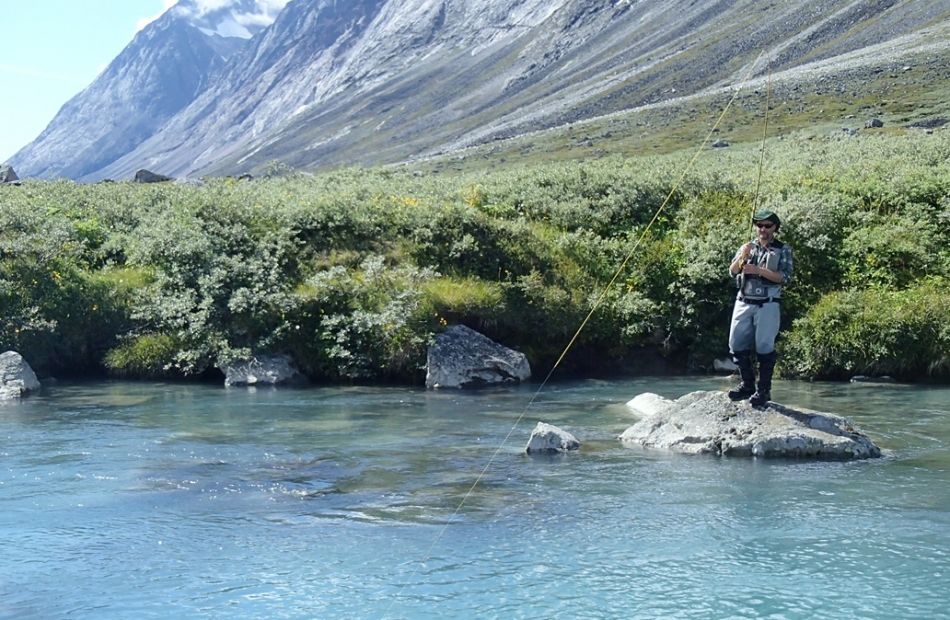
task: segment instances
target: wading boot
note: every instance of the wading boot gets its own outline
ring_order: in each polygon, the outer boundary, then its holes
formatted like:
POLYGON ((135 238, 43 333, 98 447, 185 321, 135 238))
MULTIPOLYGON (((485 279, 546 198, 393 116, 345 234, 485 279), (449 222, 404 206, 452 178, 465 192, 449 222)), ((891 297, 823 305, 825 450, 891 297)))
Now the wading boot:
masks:
POLYGON ((767 354, 758 354, 757 357, 759 364, 759 379, 758 388, 750 399, 750 404, 754 407, 763 407, 770 401, 771 397, 770 392, 773 373, 777 357, 777 353, 774 351, 767 354))
POLYGON ((734 353, 733 360, 740 372, 741 382, 737 387, 727 393, 729 398, 734 401, 743 400, 752 396, 755 390, 755 374, 752 367, 751 355, 751 351, 739 351, 734 353))

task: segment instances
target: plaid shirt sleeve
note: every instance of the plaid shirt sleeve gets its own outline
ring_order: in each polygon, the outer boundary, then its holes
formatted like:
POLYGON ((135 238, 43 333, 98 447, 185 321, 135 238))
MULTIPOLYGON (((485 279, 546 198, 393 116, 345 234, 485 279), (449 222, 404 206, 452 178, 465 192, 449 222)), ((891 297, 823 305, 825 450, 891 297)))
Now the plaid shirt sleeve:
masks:
POLYGON ((778 271, 782 276, 782 280, 781 282, 783 285, 788 283, 792 280, 793 270, 793 253, 790 245, 784 244, 781 251, 778 267, 778 271))

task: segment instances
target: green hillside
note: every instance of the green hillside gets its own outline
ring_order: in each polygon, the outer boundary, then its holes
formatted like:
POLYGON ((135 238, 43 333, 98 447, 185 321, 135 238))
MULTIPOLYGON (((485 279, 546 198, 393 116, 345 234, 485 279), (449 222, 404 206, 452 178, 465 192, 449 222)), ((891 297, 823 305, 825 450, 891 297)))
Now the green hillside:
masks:
POLYGON ((889 374, 908 379, 950 378, 950 305, 945 303, 950 264, 950 131, 896 128, 897 109, 884 111, 885 127, 847 135, 838 128, 784 132, 768 141, 759 180, 761 109, 741 99, 721 131, 733 146, 696 149, 715 119, 697 109, 693 125, 655 140, 653 149, 617 148, 627 154, 546 162, 540 148, 518 157, 516 146, 458 172, 447 161, 383 169, 343 169, 314 175, 294 173, 245 181, 221 177, 194 184, 28 182, 0 188, 0 348, 19 350, 40 373, 106 372, 127 377, 199 377, 222 362, 260 352, 288 352, 313 380, 420 382, 427 342, 443 325, 462 322, 528 354, 537 374, 550 367, 597 300, 604 299, 561 367, 559 375, 702 370, 726 354, 726 332, 734 291, 726 267, 736 247, 750 236, 749 218, 758 180, 758 202, 783 214, 781 237, 795 249, 796 273, 783 305, 782 372, 791 376, 841 378, 856 374, 889 374), (604 288, 628 255, 628 266, 609 290, 604 288))

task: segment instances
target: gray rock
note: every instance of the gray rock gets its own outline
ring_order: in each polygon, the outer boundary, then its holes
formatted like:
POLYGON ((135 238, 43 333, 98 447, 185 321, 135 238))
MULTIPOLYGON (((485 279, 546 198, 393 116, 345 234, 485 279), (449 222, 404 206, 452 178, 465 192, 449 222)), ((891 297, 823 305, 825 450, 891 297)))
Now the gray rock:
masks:
POLYGON ((626 406, 630 409, 637 415, 641 417, 649 416, 657 414, 670 407, 673 402, 654 393, 648 392, 640 394, 626 403, 626 406))
POLYGON ((286 355, 274 355, 272 356, 255 356, 248 360, 239 361, 224 365, 220 368, 225 375, 225 386, 241 386, 276 385, 303 380, 302 376, 294 366, 290 357, 286 355))
POLYGON ((141 183, 152 183, 172 181, 172 177, 155 173, 145 169, 139 169, 134 176, 134 182, 141 183))
POLYGON ((868 120, 865 124, 865 128, 879 128, 884 126, 884 122, 877 118, 873 118, 868 120))
POLYGON ((762 409, 753 408, 747 401, 732 402, 723 391, 699 391, 687 394, 627 429, 620 437, 622 443, 694 454, 714 454, 728 456, 795 457, 842 459, 858 459, 880 457, 881 451, 868 437, 856 429, 844 418, 826 413, 788 407, 774 402, 762 409))
POLYGON ((13 168, 8 164, 0 165, 0 183, 10 183, 17 182, 19 178, 13 168))
POLYGON ((556 453, 577 450, 581 444, 571 433, 552 425, 539 421, 533 431, 526 446, 525 451, 530 454, 556 453))
POLYGON ((738 368, 734 362, 730 359, 726 358, 716 359, 713 362, 713 367, 715 371, 720 372, 728 372, 732 373, 738 371, 738 368))
POLYGON ((463 325, 453 325, 437 336, 428 350, 426 388, 462 388, 496 384, 517 383, 527 380, 531 375, 530 366, 525 355, 497 343, 485 336, 463 325))
POLYGON ((727 141, 720 139, 719 139, 715 141, 710 145, 714 148, 726 148, 730 146, 730 145, 727 141))
POLYGON ((0 354, 0 400, 19 398, 30 392, 38 390, 41 386, 33 370, 20 354, 14 351, 8 351, 0 354))

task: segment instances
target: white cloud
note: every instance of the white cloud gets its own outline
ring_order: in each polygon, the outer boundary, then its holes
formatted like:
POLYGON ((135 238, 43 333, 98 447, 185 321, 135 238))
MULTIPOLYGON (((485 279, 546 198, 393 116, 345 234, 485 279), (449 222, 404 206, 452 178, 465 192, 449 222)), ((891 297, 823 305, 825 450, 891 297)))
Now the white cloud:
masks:
POLYGON ((194 0, 198 11, 196 16, 201 17, 209 13, 229 6, 233 4, 235 0, 194 0))
MULTIPOLYGON (((290 0, 254 0, 252 10, 242 12, 241 8, 248 4, 239 0, 191 0, 190 2, 179 4, 175 9, 181 17, 192 20, 200 20, 210 14, 229 9, 230 18, 241 27, 267 26, 272 23, 280 12, 290 0)), ((227 34, 221 30, 220 25, 215 26, 217 33, 226 36, 241 36, 234 32, 227 34)), ((250 32, 246 32, 246 36, 250 37, 250 32)), ((229 28, 234 28, 232 24, 229 28)))
POLYGON ((234 17, 239 24, 250 26, 255 25, 266 26, 272 23, 283 8, 285 7, 289 0, 257 0, 256 4, 259 12, 253 13, 235 14, 234 17))

